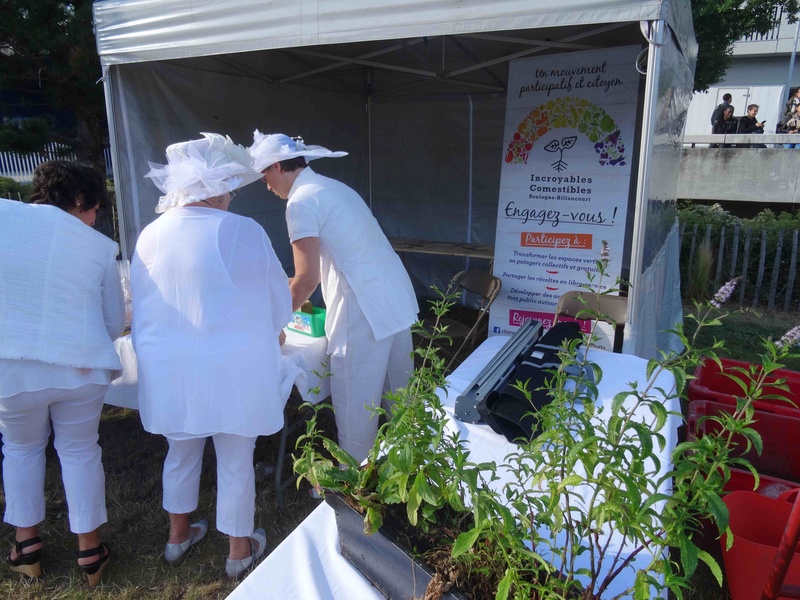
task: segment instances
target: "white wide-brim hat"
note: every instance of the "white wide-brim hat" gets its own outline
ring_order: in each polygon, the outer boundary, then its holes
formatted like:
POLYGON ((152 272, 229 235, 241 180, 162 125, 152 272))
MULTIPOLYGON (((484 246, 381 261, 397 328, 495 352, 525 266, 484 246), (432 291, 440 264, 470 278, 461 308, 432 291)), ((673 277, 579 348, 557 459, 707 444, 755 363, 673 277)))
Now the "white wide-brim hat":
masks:
POLYGON ((152 179, 154 183, 163 193, 156 208, 156 213, 162 213, 170 209, 210 198, 220 196, 261 179, 261 173, 253 168, 253 160, 246 148, 233 142, 229 137, 218 134, 201 132, 203 139, 193 140, 172 144, 166 148, 167 165, 149 163, 150 171, 144 176, 152 179))
POLYGON ((342 151, 332 151, 317 145, 306 145, 301 138, 291 138, 283 134, 263 134, 258 130, 254 130, 254 143, 247 149, 254 160, 254 169, 259 172, 278 162, 301 156, 305 157, 308 161, 320 158, 336 158, 345 156, 349 153, 342 151))

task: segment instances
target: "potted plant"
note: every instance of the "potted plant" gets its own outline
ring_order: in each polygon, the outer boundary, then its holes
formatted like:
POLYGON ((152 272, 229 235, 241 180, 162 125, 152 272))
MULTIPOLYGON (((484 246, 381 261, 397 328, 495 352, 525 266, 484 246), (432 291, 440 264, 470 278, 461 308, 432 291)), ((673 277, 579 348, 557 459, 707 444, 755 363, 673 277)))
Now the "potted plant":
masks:
MULTIPOLYGON (((589 352, 577 353, 576 342, 562 348, 560 368, 554 369, 547 386, 553 401, 533 415, 544 434, 522 442, 502 463, 473 464, 468 447, 445 426, 446 415, 436 391, 444 386, 444 364, 431 345, 416 350, 424 359, 406 388, 392 395, 394 409, 380 428, 372 451, 361 466, 320 432, 313 417, 299 442, 295 468, 300 477, 328 493, 334 493, 360 513, 367 535, 389 527, 395 537, 403 538, 436 571, 427 598, 438 597, 431 590, 455 587, 481 598, 594 598, 631 597, 644 600, 671 590, 678 598, 700 561, 706 563, 721 585, 721 570, 712 556, 694 543, 693 534, 706 519, 728 534, 727 511, 720 495, 733 465, 753 470, 741 456, 740 439, 758 449, 761 440, 753 428, 752 400, 759 398, 766 376, 775 371, 794 344, 765 342, 762 369, 745 391, 735 414, 709 417, 720 421, 717 432, 698 440, 678 444, 672 453, 672 465, 661 465, 658 456, 677 417, 663 406, 666 398, 682 397, 689 375, 703 358, 714 361, 721 344, 699 349, 694 346, 701 329, 720 325, 723 305, 736 285, 731 281, 710 301, 685 318, 697 325, 690 338, 680 323, 673 331, 683 342, 684 350, 649 362, 647 383, 619 392, 609 408, 596 405, 597 387, 571 373, 591 371, 596 383, 604 376, 589 352), (496 485, 498 468, 513 475, 499 492, 496 485), (660 372, 670 371, 675 385, 662 389, 660 372), (621 548, 609 546, 610 532, 626 540, 621 548), (600 424, 593 418, 598 410, 609 410, 600 424), (636 574, 623 584, 621 574, 630 570, 636 574)), ((599 294, 615 292, 602 286, 608 259, 604 252, 585 287, 599 294)), ((433 305, 436 316, 444 315, 453 297, 445 294, 433 305)), ((526 382, 516 382, 525 394, 526 382)), ((436 337, 447 333, 435 327, 436 337)), ((591 344, 592 333, 582 343, 591 344)))

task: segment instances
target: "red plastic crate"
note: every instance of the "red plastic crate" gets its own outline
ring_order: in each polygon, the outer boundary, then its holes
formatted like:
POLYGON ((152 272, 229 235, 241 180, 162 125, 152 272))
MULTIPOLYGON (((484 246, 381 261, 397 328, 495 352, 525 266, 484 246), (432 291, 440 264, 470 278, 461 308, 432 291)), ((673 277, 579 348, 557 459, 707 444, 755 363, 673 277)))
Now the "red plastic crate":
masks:
MULTIPOLYGON (((800 482, 800 443, 800 417, 758 410, 755 412, 753 428, 760 433, 763 443, 763 450, 760 456, 753 450, 742 454, 753 466, 760 475, 796 482, 800 482)), ((720 429, 719 425, 714 421, 707 419, 701 421, 702 417, 731 413, 734 409, 732 405, 706 400, 695 400, 688 404, 687 435, 688 439, 696 439, 720 429)), ((744 439, 735 435, 733 441, 744 449, 744 439)))
MULTIPOLYGON (((697 400, 709 400, 735 406, 737 397, 742 397, 744 393, 737 382, 726 375, 734 375, 745 383, 750 384, 752 379, 733 369, 742 368, 749 372, 750 363, 729 359, 720 359, 722 370, 716 362, 707 359, 697 367, 694 374, 695 379, 690 381, 687 387, 687 394, 690 404, 697 400)), ((767 385, 763 389, 763 394, 779 396, 788 400, 788 402, 776 398, 754 401, 753 406, 756 410, 771 412, 800 418, 800 372, 780 368, 769 375, 766 383, 772 383, 784 378, 788 391, 767 385)))

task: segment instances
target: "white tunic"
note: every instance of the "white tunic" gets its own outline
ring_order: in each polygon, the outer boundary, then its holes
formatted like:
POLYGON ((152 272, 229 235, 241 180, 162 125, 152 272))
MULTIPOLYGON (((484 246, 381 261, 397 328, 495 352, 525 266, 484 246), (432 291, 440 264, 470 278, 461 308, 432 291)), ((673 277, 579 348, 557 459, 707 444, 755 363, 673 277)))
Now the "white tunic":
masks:
POLYGON ((170 210, 144 229, 138 240, 131 267, 133 345, 138 359, 139 407, 145 430, 181 439, 227 433, 251 437, 271 434, 282 428, 284 403, 280 394, 280 359, 279 332, 291 319, 291 299, 286 276, 264 230, 254 220, 211 208, 185 207, 170 210))
POLYGON ((319 175, 307 166, 298 176, 289 192, 286 213, 289 236, 292 242, 309 237, 318 237, 320 241, 320 268, 323 297, 329 310, 326 316, 326 330, 329 340, 329 351, 334 355, 342 353, 346 339, 342 340, 334 325, 338 317, 331 308, 339 306, 343 290, 341 278, 345 278, 368 322, 376 342, 409 328, 416 320, 419 310, 412 283, 401 261, 362 198, 353 190, 341 182, 319 175))

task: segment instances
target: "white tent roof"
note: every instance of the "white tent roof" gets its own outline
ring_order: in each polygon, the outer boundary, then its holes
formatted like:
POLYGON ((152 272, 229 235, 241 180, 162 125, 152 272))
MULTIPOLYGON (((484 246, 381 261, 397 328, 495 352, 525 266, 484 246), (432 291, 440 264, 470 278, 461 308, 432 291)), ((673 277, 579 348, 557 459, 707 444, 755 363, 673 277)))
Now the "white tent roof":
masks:
POLYGON ((687 0, 493 0, 338 0, 297 0, 290 2, 267 2, 255 0, 103 0, 94 4, 98 51, 102 62, 106 65, 295 47, 496 31, 630 22, 663 19, 670 25, 683 52, 692 57, 697 53, 689 11, 679 9, 687 0))

